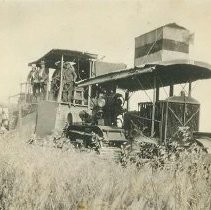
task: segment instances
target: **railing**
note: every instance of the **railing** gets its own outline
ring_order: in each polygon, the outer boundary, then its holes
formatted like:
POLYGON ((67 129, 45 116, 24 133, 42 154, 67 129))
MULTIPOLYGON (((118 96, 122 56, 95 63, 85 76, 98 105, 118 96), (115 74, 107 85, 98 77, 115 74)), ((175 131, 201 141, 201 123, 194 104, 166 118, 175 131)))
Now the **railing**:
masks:
MULTIPOLYGON (((46 96, 44 99, 44 95, 42 98, 42 94, 35 96, 33 95, 32 90, 32 85, 29 83, 21 83, 20 86, 20 93, 9 97, 9 101, 12 102, 13 99, 14 101, 15 99, 16 103, 23 104, 27 104, 38 103, 38 101, 42 100, 53 101, 57 101, 57 99, 53 99, 52 94, 50 88, 48 88, 47 98, 46 96)), ((87 106, 88 104, 88 98, 87 100, 84 96, 84 88, 75 88, 73 92, 72 100, 70 101, 61 101, 58 103, 71 103, 75 106, 87 106)))

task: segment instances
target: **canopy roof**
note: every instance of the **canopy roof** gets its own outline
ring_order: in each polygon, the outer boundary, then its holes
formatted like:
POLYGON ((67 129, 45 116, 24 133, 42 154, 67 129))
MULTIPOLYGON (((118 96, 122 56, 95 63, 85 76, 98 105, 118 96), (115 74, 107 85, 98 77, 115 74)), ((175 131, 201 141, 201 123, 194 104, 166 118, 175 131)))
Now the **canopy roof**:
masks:
POLYGON ((142 67, 137 67, 129 69, 122 69, 122 70, 110 73, 93 78, 81 81, 77 83, 79 87, 96 84, 113 84, 117 86, 122 89, 127 89, 131 91, 152 89, 154 86, 154 78, 156 78, 157 85, 159 85, 159 87, 163 87, 175 84, 180 84, 188 82, 192 82, 198 80, 211 78, 211 65, 201 62, 195 61, 190 65, 188 60, 176 60, 166 63, 162 62, 162 63, 146 65, 142 67))
POLYGON ((64 61, 73 61, 75 58, 80 59, 88 60, 89 59, 97 59, 97 56, 98 55, 85 52, 76 51, 61 49, 53 49, 47 53, 43 56, 37 60, 32 62, 27 65, 31 66, 33 64, 39 65, 42 60, 43 60, 46 62, 46 66, 49 68, 55 68, 55 62, 60 61, 61 61, 62 54, 64 57, 64 61))

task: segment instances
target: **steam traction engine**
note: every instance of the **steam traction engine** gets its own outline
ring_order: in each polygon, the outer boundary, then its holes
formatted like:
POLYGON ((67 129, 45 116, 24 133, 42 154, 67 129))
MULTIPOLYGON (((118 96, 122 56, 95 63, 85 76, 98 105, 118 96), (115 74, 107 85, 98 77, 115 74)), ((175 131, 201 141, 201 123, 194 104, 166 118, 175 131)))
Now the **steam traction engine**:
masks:
MULTIPOLYGON (((114 72, 79 82, 77 86, 82 87, 88 85, 99 85, 108 87, 113 86, 117 87, 126 93, 124 98, 122 95, 115 94, 116 98, 112 103, 109 103, 109 99, 105 98, 106 105, 103 101, 103 95, 99 94, 98 97, 99 103, 96 109, 93 106, 92 117, 99 120, 93 122, 99 127, 103 125, 109 126, 109 136, 119 130, 123 135, 115 135, 116 141, 110 140, 116 144, 122 142, 121 146, 127 143, 133 143, 135 139, 141 142, 148 142, 153 148, 153 145, 162 145, 166 147, 174 141, 181 130, 187 128, 191 135, 199 131, 199 125, 200 103, 191 96, 192 82, 202 79, 207 79, 211 78, 211 66, 205 63, 195 61, 194 64, 189 64, 189 60, 177 60, 177 61, 160 64, 156 64, 146 65, 142 67, 137 67, 114 72), (152 101, 145 102, 141 102, 141 98, 137 97, 136 100, 139 109, 135 111, 130 110, 130 103, 132 92, 141 91, 145 91, 152 89, 153 95, 152 101), (174 92, 174 86, 179 85, 184 83, 188 83, 188 90, 186 94, 183 90, 178 97, 174 92), (160 100, 160 89, 165 87, 169 85, 169 94, 165 100, 160 100), (123 122, 121 128, 116 129, 119 121, 119 115, 123 114, 123 122), (103 124, 101 124, 101 120, 103 117, 103 124), (99 118, 95 116, 105 116, 99 118), (104 107, 100 104, 105 104, 104 107), (123 104, 125 105, 123 109, 123 104)), ((189 146, 196 141, 191 137, 189 146)), ((106 92, 106 97, 109 97, 109 92, 106 92)))
POLYGON ((112 152, 120 151, 122 146, 131 142, 136 136, 137 132, 143 136, 143 141, 149 141, 151 145, 159 144, 163 145, 167 145, 178 132, 181 127, 189 127, 192 133, 199 130, 199 117, 200 105, 198 101, 191 97, 192 83, 198 80, 207 79, 211 79, 211 65, 202 62, 191 60, 189 51, 191 35, 189 31, 183 27, 173 23, 166 25, 140 36, 135 39, 135 50, 134 67, 127 70, 125 65, 121 64, 106 63, 98 60, 97 55, 75 51, 54 49, 39 59, 29 64, 30 66, 33 64, 39 65, 40 61, 44 60, 49 70, 49 76, 52 76, 58 70, 60 76, 58 82, 57 97, 52 97, 52 89, 50 86, 51 79, 49 79, 48 90, 45 99, 33 102, 30 88, 26 88, 25 92, 20 94, 19 113, 19 125, 29 125, 31 121, 34 132, 41 137, 52 134, 52 131, 57 130, 61 131, 66 121, 69 121, 64 130, 65 134, 76 147, 94 148, 98 152, 110 154, 108 150, 112 152), (64 61, 70 61, 76 63, 75 67, 78 78, 73 94, 73 99, 70 101, 63 101, 61 96, 63 91, 63 65, 64 61), (138 107, 137 111, 131 111, 130 106, 131 95, 137 91, 145 91, 152 90, 153 94, 151 101, 144 102, 139 96, 136 100, 138 107), (174 86, 188 83, 188 93, 175 96, 174 91, 174 86), (160 88, 169 87, 169 95, 168 92, 165 100, 160 100, 160 88), (122 90, 126 96, 121 95, 117 90, 122 90), (61 64, 59 68, 55 65, 59 60, 61 64))
POLYGON ((98 87, 98 91, 95 91, 96 96, 92 100, 92 110, 89 114, 85 109, 79 113, 82 123, 73 123, 71 119, 68 121, 68 125, 64 131, 66 135, 70 140, 76 147, 83 147, 87 148, 94 149, 99 153, 104 155, 104 156, 116 158, 118 157, 121 151, 121 146, 127 143, 128 141, 125 137, 124 129, 118 127, 117 124, 122 124, 122 120, 124 100, 123 96, 114 90, 104 89, 103 90, 98 87))

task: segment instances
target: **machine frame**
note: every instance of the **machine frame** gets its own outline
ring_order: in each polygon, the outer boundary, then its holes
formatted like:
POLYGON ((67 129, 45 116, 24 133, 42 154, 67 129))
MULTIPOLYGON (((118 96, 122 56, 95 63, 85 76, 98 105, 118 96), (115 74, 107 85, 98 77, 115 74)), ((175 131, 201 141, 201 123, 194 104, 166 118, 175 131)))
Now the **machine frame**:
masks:
MULTIPOLYGON (((168 127, 168 114, 171 113, 177 121, 178 125, 177 127, 184 127, 188 125, 191 127, 191 132, 199 132, 199 121, 200 105, 198 101, 191 97, 192 83, 198 80, 207 79, 211 79, 211 66, 206 63, 196 61, 192 63, 188 60, 175 60, 170 62, 165 62, 154 64, 149 64, 134 68, 121 70, 97 77, 78 82, 78 87, 82 87, 88 85, 100 85, 105 86, 114 85, 116 88, 125 90, 129 96, 126 100, 127 106, 127 112, 129 112, 130 106, 130 95, 135 91, 144 91, 152 89, 153 91, 153 98, 152 102, 139 102, 138 107, 138 113, 136 113, 134 117, 139 119, 148 121, 150 124, 150 131, 146 137, 157 138, 159 142, 166 144, 171 140, 171 136, 176 135, 179 129, 174 129, 173 133, 168 131, 173 129, 172 127, 168 127), (174 85, 182 84, 184 83, 188 83, 188 92, 186 96, 185 95, 178 97, 174 96, 174 85), (165 100, 159 100, 159 88, 169 86, 169 97, 165 100), (181 106, 182 108, 181 112, 175 114, 170 105, 181 106), (144 107, 148 116, 141 116, 140 114, 144 107), (190 125, 190 121, 197 123, 194 126, 190 125), (190 115, 190 107, 194 107, 191 113, 190 115)), ((127 130, 128 125, 123 128, 127 130)))

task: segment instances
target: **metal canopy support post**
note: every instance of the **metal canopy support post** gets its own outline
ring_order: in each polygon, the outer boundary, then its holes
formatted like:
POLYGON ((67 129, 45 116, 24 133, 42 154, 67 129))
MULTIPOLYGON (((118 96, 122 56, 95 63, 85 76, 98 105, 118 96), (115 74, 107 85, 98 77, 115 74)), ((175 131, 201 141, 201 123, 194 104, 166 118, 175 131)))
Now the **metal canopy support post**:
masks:
MULTIPOLYGON (((92 108, 91 107, 91 85, 89 85, 88 88, 88 109, 92 108)), ((89 78, 93 77, 92 76, 92 74, 94 63, 95 62, 90 59, 90 65, 89 74, 89 78)))
POLYGON ((170 97, 174 95, 174 85, 170 85, 169 96, 170 97))
POLYGON ((183 117, 183 126, 185 126, 186 122, 186 113, 187 105, 185 97, 184 98, 184 104, 183 117))
POLYGON ((159 85, 156 81, 156 102, 160 101, 159 100, 159 98, 160 92, 159 85))
POLYGON ((127 111, 131 110, 130 109, 130 95, 131 97, 129 90, 127 90, 125 94, 125 99, 127 102, 127 111))
POLYGON ((153 101, 152 114, 152 118, 151 133, 151 137, 155 136, 154 135, 154 132, 155 128, 154 130, 155 124, 155 110, 156 106, 155 108, 156 102, 156 91, 157 93, 156 88, 156 78, 154 74, 154 83, 153 87, 154 85, 153 94, 153 101))
POLYGON ((167 142, 167 133, 168 119, 169 105, 167 100, 166 104, 166 108, 165 111, 166 109, 165 113, 166 111, 165 116, 165 121, 164 136, 164 143, 166 146, 167 142))
POLYGON ((58 103, 60 103, 62 99, 63 84, 63 66, 64 58, 62 54, 61 60, 61 64, 60 79, 60 83, 59 92, 57 100, 58 103))
POLYGON ((192 91, 192 84, 193 83, 189 82, 189 87, 188 96, 191 97, 192 91))

